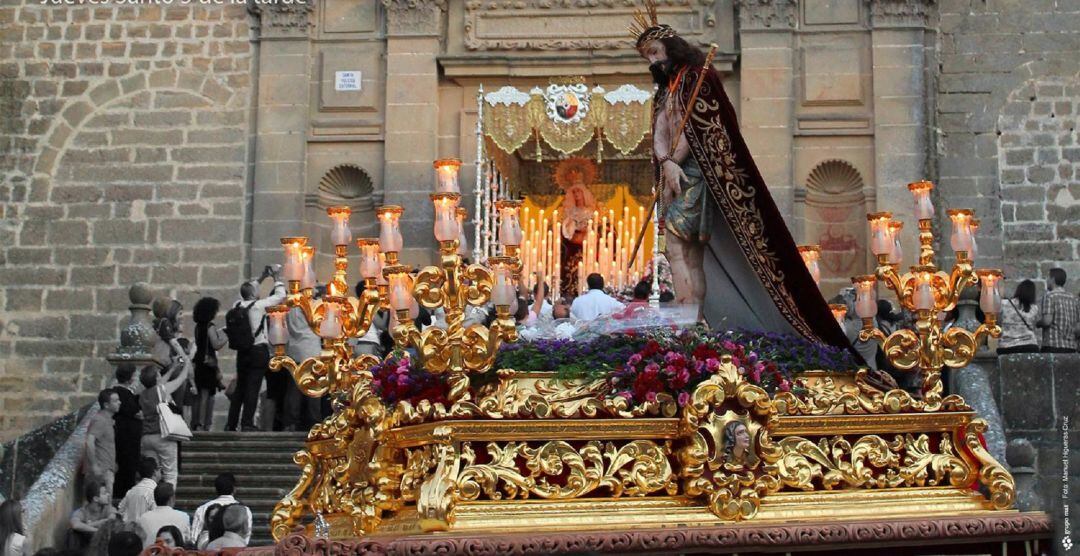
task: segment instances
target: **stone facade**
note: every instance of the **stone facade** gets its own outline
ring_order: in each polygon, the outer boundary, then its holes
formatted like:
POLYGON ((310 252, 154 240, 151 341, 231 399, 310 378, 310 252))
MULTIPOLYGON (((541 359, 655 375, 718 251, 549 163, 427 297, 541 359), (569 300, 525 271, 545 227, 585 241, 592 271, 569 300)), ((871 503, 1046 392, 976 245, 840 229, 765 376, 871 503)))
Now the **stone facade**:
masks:
POLYGON ((4 438, 89 402, 113 374, 104 357, 116 347, 118 328, 129 304, 127 289, 136 281, 150 282, 159 293, 177 296, 189 309, 199 296, 212 295, 227 301, 234 297, 247 253, 245 214, 254 45, 251 41, 251 19, 244 7, 147 6, 55 7, 28 0, 0 5, 0 100, 4 117, 0 241, 0 429, 4 438))
MULTIPOLYGON (((342 0, 232 6, 50 8, 29 0, 10 0, 0 7, 0 97, 4 118, 3 225, 0 229, 0 361, 0 429, 5 437, 87 402, 110 374, 103 357, 115 346, 117 325, 127 312, 126 286, 140 279, 190 305, 203 294, 230 301, 241 278, 281 259, 278 237, 299 234, 313 238, 320 276, 330 267, 326 205, 352 205, 355 236, 373 235, 373 208, 385 202, 404 205, 405 262, 422 265, 433 259, 429 193, 434 158, 456 156, 464 161, 461 180, 468 190, 475 178, 477 92, 509 85, 527 89, 559 76, 577 76, 606 87, 627 83, 650 87, 646 66, 623 37, 633 3, 628 0, 585 2, 445 0, 342 0), (353 72, 360 88, 336 87, 339 72, 353 72)), ((661 16, 697 44, 718 44, 716 61, 754 156, 798 242, 824 245, 822 290, 829 296, 870 267, 864 212, 889 209, 909 223, 905 253, 916 252, 907 182, 927 177, 938 182, 939 208, 970 206, 984 222, 979 234, 981 265, 1003 266, 1009 276, 1044 278, 1048 266, 1062 264, 1079 278, 1077 224, 1080 219, 1075 121, 1080 19, 1073 2, 990 0, 667 0, 659 2, 661 16)))

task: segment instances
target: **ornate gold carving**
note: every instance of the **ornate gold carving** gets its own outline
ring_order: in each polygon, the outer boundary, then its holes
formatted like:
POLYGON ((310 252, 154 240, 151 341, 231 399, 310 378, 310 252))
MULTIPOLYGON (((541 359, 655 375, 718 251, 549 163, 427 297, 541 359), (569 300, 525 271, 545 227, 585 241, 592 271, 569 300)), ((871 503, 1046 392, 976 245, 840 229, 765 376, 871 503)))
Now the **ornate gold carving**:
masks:
POLYGON ((590 441, 578 449, 564 441, 550 441, 535 447, 526 442, 488 443, 486 463, 476 463, 478 458, 469 442, 462 443, 462 459, 464 466, 458 478, 458 491, 462 500, 472 501, 484 497, 491 500, 527 498, 531 495, 553 499, 577 498, 601 489, 607 489, 608 497, 641 496, 663 490, 670 494, 676 493, 675 476, 668 458, 671 451, 669 442, 661 445, 649 440, 635 440, 619 447, 613 442, 590 441))
POLYGON ((987 452, 982 443, 980 436, 987 428, 987 422, 981 419, 975 419, 963 429, 957 433, 957 441, 962 443, 974 459, 973 466, 980 468, 978 473, 980 482, 990 490, 990 505, 995 509, 1001 510, 1011 508, 1016 500, 1016 488, 1014 479, 1008 471, 987 452))
MULTIPOLYGON (((861 368, 856 374, 853 384, 837 384, 831 376, 804 384, 808 392, 804 395, 798 396, 790 392, 779 392, 774 397, 773 401, 779 415, 846 415, 896 413, 916 411, 934 411, 930 406, 914 398, 904 390, 896 389, 884 392, 867 383, 868 371, 861 368)), ((940 410, 951 411, 971 411, 959 396, 949 396, 943 400, 940 410)))

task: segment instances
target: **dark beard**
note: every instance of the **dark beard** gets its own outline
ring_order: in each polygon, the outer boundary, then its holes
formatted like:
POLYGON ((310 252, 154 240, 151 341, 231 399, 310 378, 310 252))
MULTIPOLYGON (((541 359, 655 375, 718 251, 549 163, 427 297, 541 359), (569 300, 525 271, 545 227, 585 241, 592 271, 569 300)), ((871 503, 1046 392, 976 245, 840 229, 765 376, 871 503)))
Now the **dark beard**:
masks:
POLYGON ((663 88, 667 86, 669 82, 672 62, 669 60, 655 62, 649 65, 649 70, 653 77, 654 82, 660 87, 663 88))

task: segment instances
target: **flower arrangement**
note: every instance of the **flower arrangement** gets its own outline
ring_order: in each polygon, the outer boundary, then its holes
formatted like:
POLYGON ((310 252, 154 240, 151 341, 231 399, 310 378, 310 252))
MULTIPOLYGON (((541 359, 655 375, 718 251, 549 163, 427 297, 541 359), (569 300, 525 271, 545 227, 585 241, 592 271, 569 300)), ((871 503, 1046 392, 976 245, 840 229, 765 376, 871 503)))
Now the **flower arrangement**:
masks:
POLYGON ((448 390, 444 377, 431 374, 415 365, 412 358, 405 352, 396 350, 371 369, 373 377, 372 383, 373 391, 387 404, 392 406, 400 401, 407 401, 414 404, 421 400, 428 400, 433 403, 446 402, 448 390))

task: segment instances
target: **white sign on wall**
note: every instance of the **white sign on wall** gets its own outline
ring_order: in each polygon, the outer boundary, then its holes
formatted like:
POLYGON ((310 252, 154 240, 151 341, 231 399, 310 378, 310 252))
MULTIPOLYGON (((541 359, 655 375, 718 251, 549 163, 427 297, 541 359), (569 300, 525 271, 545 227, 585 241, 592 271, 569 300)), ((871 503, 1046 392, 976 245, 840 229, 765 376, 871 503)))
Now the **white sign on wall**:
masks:
POLYGON ((361 91, 361 72, 357 70, 351 71, 335 71, 335 91, 361 91))

